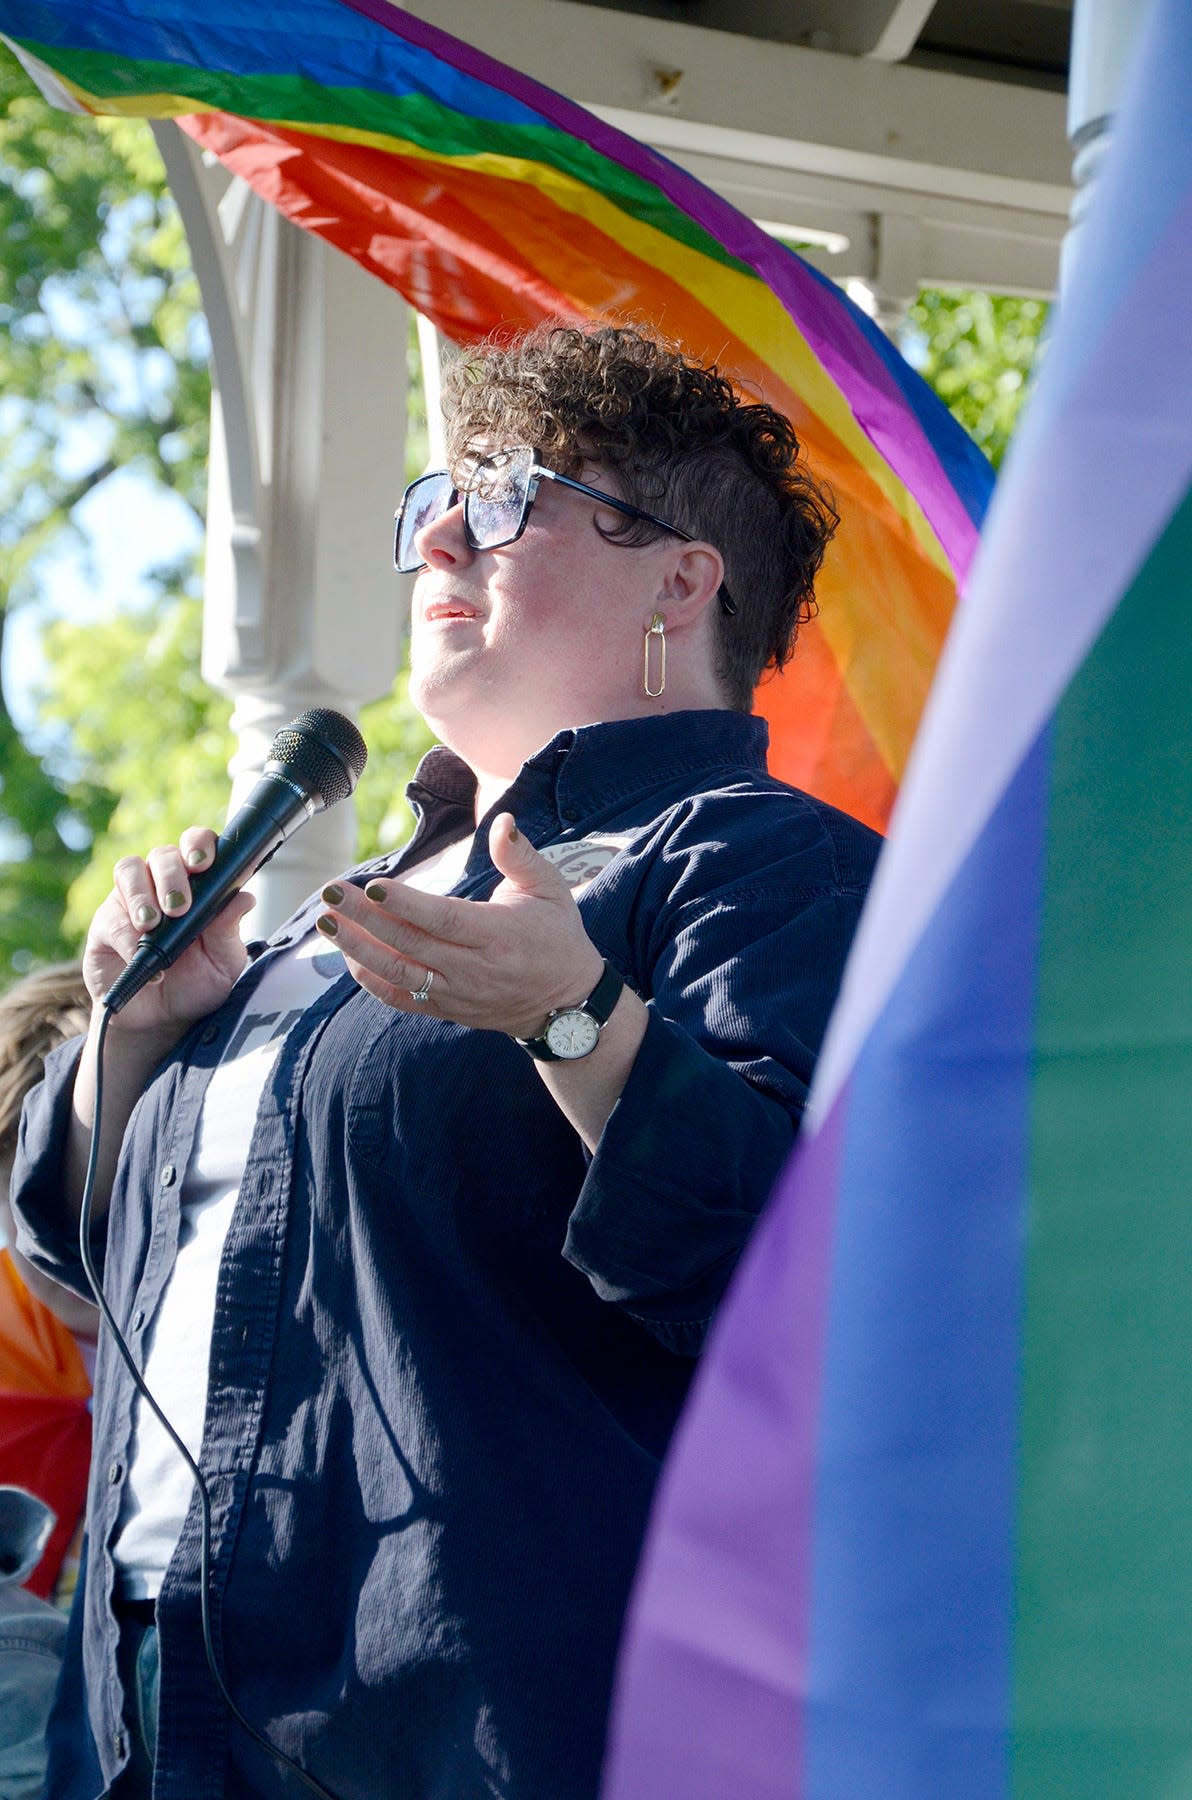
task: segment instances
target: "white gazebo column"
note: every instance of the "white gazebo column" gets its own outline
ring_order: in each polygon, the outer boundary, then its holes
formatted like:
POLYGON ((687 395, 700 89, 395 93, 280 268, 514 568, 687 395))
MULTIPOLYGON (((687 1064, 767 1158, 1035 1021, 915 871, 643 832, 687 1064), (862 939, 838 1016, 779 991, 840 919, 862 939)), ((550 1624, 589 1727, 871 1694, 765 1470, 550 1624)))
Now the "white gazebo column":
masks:
MULTIPOLYGON (((338 252, 286 221, 169 125, 154 129, 185 227, 212 339, 213 390, 202 672, 211 683, 235 698, 232 809, 252 786, 278 728, 311 706, 354 714, 361 704, 388 692, 399 666, 406 587, 391 570, 392 514, 403 484, 407 402, 406 339, 409 312, 403 299, 338 252)), ((251 885, 259 902, 246 927, 255 935, 274 928, 311 890, 355 858, 355 816, 347 802, 317 816, 286 843, 251 885)))
POLYGON ((874 317, 887 335, 896 338, 908 310, 917 298, 923 271, 923 226, 915 215, 885 211, 874 218, 874 272, 870 284, 874 297, 874 317))
POLYGON ((1075 189, 1068 230, 1060 252, 1060 292, 1067 288, 1080 245, 1082 224, 1095 189, 1098 173, 1109 143, 1125 72, 1153 0, 1074 0, 1068 96, 1068 136, 1072 146, 1075 189))

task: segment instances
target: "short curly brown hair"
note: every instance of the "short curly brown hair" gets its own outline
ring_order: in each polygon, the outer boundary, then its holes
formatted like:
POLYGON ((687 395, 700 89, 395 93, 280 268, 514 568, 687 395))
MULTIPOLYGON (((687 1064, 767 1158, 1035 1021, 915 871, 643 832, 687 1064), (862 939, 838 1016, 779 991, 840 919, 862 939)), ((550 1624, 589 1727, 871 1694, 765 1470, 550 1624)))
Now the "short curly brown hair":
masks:
MULTIPOLYGON (((445 378, 449 462, 458 470, 477 439, 500 445, 530 444, 546 464, 572 476, 590 459, 614 471, 625 498, 719 549, 736 616, 716 611, 717 674, 729 706, 747 712, 764 669, 782 667, 793 653, 798 627, 815 612, 814 581, 839 520, 831 496, 807 469, 792 423, 770 405, 743 401, 718 367, 698 364, 677 345, 631 324, 563 325, 548 322, 506 344, 489 341, 466 352, 450 366, 445 378)), ((657 537, 655 527, 628 519, 605 535, 632 546, 657 537)))

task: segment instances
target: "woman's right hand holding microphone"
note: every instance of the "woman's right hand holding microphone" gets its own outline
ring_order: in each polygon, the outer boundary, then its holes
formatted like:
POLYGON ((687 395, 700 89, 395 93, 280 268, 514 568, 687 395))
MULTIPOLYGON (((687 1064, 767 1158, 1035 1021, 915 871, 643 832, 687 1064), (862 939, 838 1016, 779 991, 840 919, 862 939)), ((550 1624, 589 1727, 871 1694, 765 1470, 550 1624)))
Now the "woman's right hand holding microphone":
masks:
MULTIPOLYGON (((191 878, 211 868, 217 835, 208 828, 190 828, 181 833, 179 843, 153 849, 145 859, 128 855, 114 867, 114 888, 93 917, 83 956, 84 979, 95 1003, 108 992, 137 951, 141 937, 166 918, 184 917, 192 902, 191 878)), ((111 1032, 146 1034, 160 1043, 159 1056, 195 1021, 220 1005, 248 961, 238 926, 254 904, 253 896, 240 891, 164 973, 151 979, 111 1020, 111 1032)))

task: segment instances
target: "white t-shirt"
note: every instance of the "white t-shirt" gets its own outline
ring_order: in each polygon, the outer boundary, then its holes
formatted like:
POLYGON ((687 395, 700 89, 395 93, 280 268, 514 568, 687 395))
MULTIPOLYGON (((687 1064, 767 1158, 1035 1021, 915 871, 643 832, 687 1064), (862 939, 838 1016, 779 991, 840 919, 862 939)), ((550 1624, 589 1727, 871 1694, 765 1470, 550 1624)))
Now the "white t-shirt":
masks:
MULTIPOLYGON (((144 1379, 193 1457, 199 1459, 207 1398, 208 1368, 220 1263, 264 1087, 291 1025, 345 969, 343 957, 326 937, 312 930, 291 950, 275 957, 256 989, 208 1085, 180 1195, 181 1216, 176 1260, 148 1334, 144 1379)), ((124 1599, 156 1599, 194 1492, 192 1475, 151 1408, 137 1394, 132 1457, 113 1553, 124 1599)), ((404 874, 402 879, 426 891, 447 893, 460 877, 473 841, 468 835, 404 874)))

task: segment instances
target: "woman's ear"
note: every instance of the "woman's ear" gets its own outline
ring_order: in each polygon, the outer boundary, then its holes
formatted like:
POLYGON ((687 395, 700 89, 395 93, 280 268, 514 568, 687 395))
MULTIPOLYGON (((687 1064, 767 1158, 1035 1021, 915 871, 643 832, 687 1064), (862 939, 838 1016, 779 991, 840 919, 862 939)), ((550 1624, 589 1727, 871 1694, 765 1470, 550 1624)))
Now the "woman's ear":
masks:
POLYGON ((714 546, 701 540, 677 543, 658 596, 658 607, 665 612, 668 629, 680 629, 693 623, 716 597, 724 580, 724 560, 714 546))

